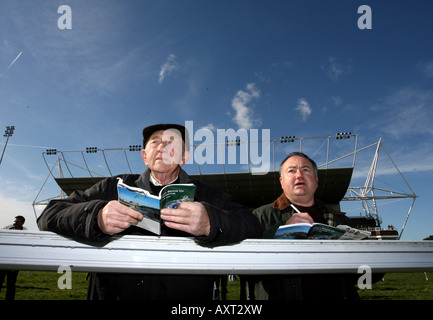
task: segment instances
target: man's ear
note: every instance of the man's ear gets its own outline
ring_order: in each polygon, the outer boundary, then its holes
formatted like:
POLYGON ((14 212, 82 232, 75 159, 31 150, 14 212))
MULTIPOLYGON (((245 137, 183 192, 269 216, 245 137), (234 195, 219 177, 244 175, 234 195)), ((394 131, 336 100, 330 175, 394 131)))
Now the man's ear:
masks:
POLYGON ((182 162, 181 161, 180 166, 182 166, 189 161, 191 155, 190 151, 185 151, 183 155, 182 162))
POLYGON ((141 152, 141 156, 143 160, 147 167, 147 157, 145 149, 142 149, 141 152))

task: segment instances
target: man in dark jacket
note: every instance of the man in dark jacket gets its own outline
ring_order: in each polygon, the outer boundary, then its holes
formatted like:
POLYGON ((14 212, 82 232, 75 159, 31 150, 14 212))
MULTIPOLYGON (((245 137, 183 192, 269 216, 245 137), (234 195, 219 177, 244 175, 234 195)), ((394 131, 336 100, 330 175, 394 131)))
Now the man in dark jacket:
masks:
MULTIPOLYGON (((231 196, 199 181, 193 180, 180 168, 187 162, 189 150, 188 133, 184 126, 172 124, 157 124, 143 129, 143 149, 141 155, 148 168, 140 175, 129 174, 105 179, 84 191, 75 191, 67 199, 51 201, 38 220, 38 225, 41 230, 51 231, 83 241, 98 242, 105 241, 115 234, 139 234, 150 235, 152 234, 133 225, 143 218, 140 213, 118 202, 117 185, 117 178, 121 177, 126 184, 144 189, 157 196, 164 185, 176 183, 192 183, 196 185, 195 202, 183 202, 177 209, 161 209, 161 218, 164 222, 161 232, 161 236, 170 236, 193 237, 197 240, 212 245, 219 245, 239 242, 247 238, 260 238, 262 230, 256 217, 245 207, 232 201, 231 196)), ((99 273, 90 275, 88 299, 212 299, 212 293, 215 277, 207 275, 160 275, 138 274, 118 274, 99 273)))
MULTIPOLYGON (((264 238, 273 238, 278 227, 285 224, 306 223, 311 224, 315 222, 336 226, 341 224, 346 225, 351 225, 350 219, 343 213, 332 209, 326 206, 314 197, 318 184, 318 173, 316 163, 306 155, 295 151, 285 158, 280 166, 280 181, 283 191, 280 197, 270 204, 265 205, 253 211, 260 221, 264 229, 264 238)), ((280 275, 265 277, 256 285, 257 299, 274 299, 278 300, 285 299, 303 300, 338 299, 359 299, 355 285, 357 277, 350 274, 320 274, 316 275, 280 275)))

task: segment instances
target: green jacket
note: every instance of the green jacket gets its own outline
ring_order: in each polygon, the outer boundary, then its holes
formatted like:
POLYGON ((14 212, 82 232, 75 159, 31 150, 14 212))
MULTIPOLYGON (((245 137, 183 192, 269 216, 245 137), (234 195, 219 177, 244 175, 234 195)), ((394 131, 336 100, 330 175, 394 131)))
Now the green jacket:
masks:
MULTIPOLYGON (((263 238, 273 238, 274 235, 279 226, 284 225, 289 218, 294 214, 294 210, 290 205, 290 203, 284 193, 272 203, 265 205, 254 210, 253 212, 259 220, 263 229, 263 238)), ((334 226, 341 225, 352 225, 351 221, 344 213, 335 210, 327 206, 320 201, 316 199, 317 204, 321 210, 324 218, 328 225, 334 226)))
MULTIPOLYGON (((258 300, 264 299, 275 300, 301 300, 334 299, 338 300, 342 299, 357 300, 359 297, 355 286, 358 275, 348 274, 289 274, 287 275, 276 275, 262 276, 256 279, 256 295, 258 300)), ((259 220, 263 229, 263 238, 273 238, 275 233, 279 226, 284 225, 294 212, 287 198, 283 193, 279 198, 272 203, 263 206, 254 210, 253 212, 259 220)), ((328 207, 318 200, 316 201, 328 225, 335 226, 342 224, 347 225, 352 225, 351 220, 343 213, 328 207)))

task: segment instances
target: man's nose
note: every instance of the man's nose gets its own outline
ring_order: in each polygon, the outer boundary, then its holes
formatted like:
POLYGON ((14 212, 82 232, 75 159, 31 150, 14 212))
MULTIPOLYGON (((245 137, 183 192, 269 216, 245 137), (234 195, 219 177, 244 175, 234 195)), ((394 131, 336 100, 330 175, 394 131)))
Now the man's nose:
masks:
POLYGON ((304 176, 302 170, 297 170, 296 173, 296 177, 303 177, 304 176))
POLYGON ((158 146, 158 149, 162 149, 160 148, 164 149, 169 143, 170 145, 170 141, 161 141, 158 146))
POLYGON ((158 152, 163 153, 168 153, 172 151, 173 147, 171 146, 172 142, 173 141, 162 141, 158 147, 158 152))

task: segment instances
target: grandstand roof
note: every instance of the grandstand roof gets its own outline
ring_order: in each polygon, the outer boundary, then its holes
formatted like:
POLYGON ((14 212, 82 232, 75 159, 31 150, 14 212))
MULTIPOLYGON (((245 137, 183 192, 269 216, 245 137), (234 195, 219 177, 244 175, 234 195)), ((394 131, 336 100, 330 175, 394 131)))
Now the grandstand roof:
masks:
MULTIPOLYGON (((253 175, 249 172, 243 173, 208 174, 196 175, 190 175, 192 179, 200 180, 232 195, 236 201, 245 205, 251 208, 255 208, 265 204, 273 202, 282 192, 279 180, 279 175, 278 171, 273 171, 266 174, 260 175, 253 175)), ((345 195, 350 183, 353 168, 332 168, 328 169, 319 169, 319 186, 315 196, 326 204, 338 204, 345 195)), ((56 178, 55 180, 62 190, 68 195, 76 190, 85 190, 104 178, 105 177, 81 177, 79 178, 56 178)))

